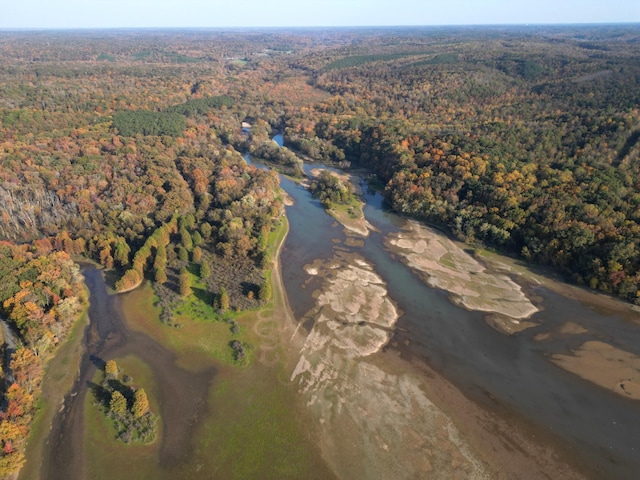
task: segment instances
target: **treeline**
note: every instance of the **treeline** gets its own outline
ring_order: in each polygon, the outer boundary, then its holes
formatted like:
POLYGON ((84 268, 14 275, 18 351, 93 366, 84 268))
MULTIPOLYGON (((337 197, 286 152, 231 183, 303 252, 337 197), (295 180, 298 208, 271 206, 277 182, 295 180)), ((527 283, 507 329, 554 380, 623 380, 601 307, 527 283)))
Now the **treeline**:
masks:
POLYGON ((316 70, 316 86, 334 94, 333 98, 288 119, 286 138, 325 161, 340 155, 324 153, 337 148, 351 164, 373 170, 384 184, 387 201, 399 212, 446 227, 459 239, 493 246, 539 264, 554 266, 574 281, 640 303, 640 180, 640 154, 635 133, 640 123, 640 68, 632 61, 635 54, 615 38, 601 40, 606 54, 584 58, 579 41, 556 42, 552 31, 543 47, 523 42, 506 51, 502 43, 488 39, 478 52, 478 38, 436 48, 450 51, 432 57, 432 61, 417 62, 404 58, 342 70, 316 70))

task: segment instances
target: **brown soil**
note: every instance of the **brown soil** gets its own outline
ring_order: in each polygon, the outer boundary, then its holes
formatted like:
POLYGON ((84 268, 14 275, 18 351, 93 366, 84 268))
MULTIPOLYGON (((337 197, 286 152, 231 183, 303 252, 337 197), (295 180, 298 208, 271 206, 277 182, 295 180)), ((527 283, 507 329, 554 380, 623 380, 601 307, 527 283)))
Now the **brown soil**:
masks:
POLYGON ((552 361, 563 368, 585 379, 627 398, 640 400, 640 357, 618 349, 606 343, 598 341, 587 341, 572 355, 553 355, 552 361))

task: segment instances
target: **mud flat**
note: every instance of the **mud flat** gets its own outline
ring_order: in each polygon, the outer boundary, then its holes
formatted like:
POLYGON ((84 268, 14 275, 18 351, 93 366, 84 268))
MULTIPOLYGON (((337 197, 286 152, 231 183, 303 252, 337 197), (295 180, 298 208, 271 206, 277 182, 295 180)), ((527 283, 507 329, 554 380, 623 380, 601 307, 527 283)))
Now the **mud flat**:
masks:
POLYGON ((416 222, 408 222, 403 231, 390 235, 386 241, 391 250, 400 256, 409 267, 418 272, 428 286, 448 291, 453 301, 468 309, 494 314, 490 319, 491 325, 507 333, 512 333, 536 325, 526 320, 539 310, 525 294, 520 286, 505 274, 489 271, 479 262, 443 234, 429 227, 421 225, 416 222))
POLYGON ((587 341, 572 355, 554 355, 551 360, 561 367, 587 380, 627 398, 640 400, 640 357, 633 354, 616 348, 606 343, 598 341, 587 341))
POLYGON ((339 478, 396 479, 428 478, 467 479, 490 479, 483 465, 473 453, 450 418, 425 395, 418 377, 405 373, 387 371, 380 349, 389 341, 392 329, 398 317, 398 310, 388 295, 385 284, 368 263, 358 256, 338 253, 335 258, 327 262, 316 262, 305 269, 310 274, 324 278, 323 286, 316 292, 317 306, 304 317, 313 323, 313 327, 300 351, 299 358, 291 378, 320 424, 320 446, 324 458, 339 478))

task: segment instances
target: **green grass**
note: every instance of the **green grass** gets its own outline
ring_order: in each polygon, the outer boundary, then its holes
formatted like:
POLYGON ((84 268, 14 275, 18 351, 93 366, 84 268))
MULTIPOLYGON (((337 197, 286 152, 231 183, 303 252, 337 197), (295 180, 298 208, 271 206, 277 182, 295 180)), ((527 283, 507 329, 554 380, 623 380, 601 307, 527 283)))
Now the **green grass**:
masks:
MULTIPOLYGON (((161 343, 179 356, 181 366, 192 370, 200 368, 205 358, 212 358, 225 365, 249 365, 253 360, 252 350, 249 346, 244 362, 236 362, 229 342, 237 339, 246 345, 250 344, 245 335, 246 329, 240 321, 240 332, 235 335, 231 334, 230 325, 221 318, 237 318, 242 315, 235 313, 228 313, 222 317, 216 313, 210 302, 206 303, 192 293, 182 300, 176 310, 175 322, 181 326, 177 328, 162 324, 159 319, 159 309, 155 304, 157 299, 150 284, 146 283, 123 298, 123 305, 131 328, 143 331, 161 343)), ((191 272, 193 286, 201 285, 191 272)))
POLYGON ((274 479, 323 478, 322 466, 317 464, 313 456, 312 444, 308 435, 299 423, 299 416, 295 414, 295 393, 257 368, 250 370, 243 370, 241 374, 219 379, 214 385, 210 398, 210 404, 219 420, 205 423, 197 438, 198 454, 210 454, 215 459, 211 478, 240 479, 254 478, 274 479))
POLYGON ((334 61, 328 64, 324 68, 324 70, 344 69, 362 65, 373 62, 380 61, 389 61, 412 56, 422 55, 426 52, 403 52, 401 53, 373 54, 348 56, 334 61))

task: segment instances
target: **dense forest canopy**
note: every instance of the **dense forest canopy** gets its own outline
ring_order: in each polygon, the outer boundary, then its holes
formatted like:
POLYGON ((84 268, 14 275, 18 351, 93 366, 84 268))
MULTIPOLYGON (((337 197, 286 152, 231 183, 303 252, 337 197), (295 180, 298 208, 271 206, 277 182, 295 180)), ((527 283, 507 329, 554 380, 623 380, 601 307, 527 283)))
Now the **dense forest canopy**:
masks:
POLYGON ((224 224, 210 210, 221 195, 212 181, 220 163, 227 163, 238 180, 246 169, 236 152, 248 149, 290 173, 300 174, 299 160, 292 151, 275 147, 268 139, 272 130, 284 130, 287 146, 314 159, 369 168, 384 182, 387 199, 397 211, 448 227, 458 238, 490 244, 538 263, 556 266, 575 280, 634 301, 638 295, 638 165, 639 41, 636 26, 535 27, 334 29, 324 31, 166 32, 161 31, 0 33, 0 116, 2 131, 0 183, 1 237, 15 242, 68 234, 74 241, 87 240, 74 250, 108 259, 105 245, 124 241, 133 253, 157 227, 174 215, 198 214, 218 231, 224 224), (239 126, 246 117, 256 120, 250 136, 242 136, 239 126))
MULTIPOLYGON (((240 154, 249 151, 291 175, 302 174, 300 157, 366 169, 380 179, 387 201, 398 212, 443 226, 459 239, 486 244, 539 264, 553 266, 572 280, 640 304, 640 31, 636 25, 585 26, 291 30, 0 32, 0 304, 2 316, 24 346, 14 361, 15 383, 5 369, 4 405, 23 407, 2 412, 0 467, 6 472, 19 465, 21 448, 37 385, 19 382, 26 356, 40 356, 60 343, 85 302, 71 255, 88 257, 117 273, 119 290, 127 290, 144 278, 152 279, 164 298, 177 298, 189 289, 187 270, 196 266, 221 310, 251 308, 266 299, 263 270, 270 264, 265 239, 283 214, 277 175, 247 165, 240 154), (274 132, 284 132, 286 149, 270 141, 274 132), (242 133, 242 122, 251 122, 249 134, 242 133)), ((341 201, 342 189, 329 176, 316 183, 331 201, 341 201)), ((162 319, 172 321, 168 306, 162 319)))

